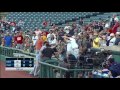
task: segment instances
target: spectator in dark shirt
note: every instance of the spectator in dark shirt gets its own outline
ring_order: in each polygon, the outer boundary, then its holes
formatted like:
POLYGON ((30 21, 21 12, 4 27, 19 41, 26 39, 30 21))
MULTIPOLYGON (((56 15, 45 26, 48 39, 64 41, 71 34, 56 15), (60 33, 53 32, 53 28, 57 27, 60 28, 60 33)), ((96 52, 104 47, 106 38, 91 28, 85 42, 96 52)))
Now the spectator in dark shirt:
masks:
POLYGON ((51 18, 48 23, 49 23, 49 26, 53 26, 53 21, 52 23, 51 18))
POLYGON ((117 32, 116 35, 115 45, 119 45, 120 41, 120 32, 117 32))
POLYGON ((0 31, 0 46, 2 43, 2 35, 3 31, 1 29, 0 31))
POLYGON ((74 23, 73 22, 72 27, 69 32, 69 35, 72 36, 74 35, 76 27, 77 27, 76 23, 74 23))
POLYGON ((99 29, 99 27, 98 22, 95 22, 94 29, 99 29))
POLYGON ((79 25, 83 25, 83 18, 81 18, 79 22, 79 25))
POLYGON ((99 23, 99 31, 100 33, 103 29, 103 27, 101 23, 99 23))
POLYGON ((54 53, 54 51, 51 47, 50 49, 50 46, 47 42, 46 47, 47 48, 43 49, 42 54, 42 61, 44 61, 48 59, 52 59, 51 58, 54 53))
POLYGON ((110 27, 113 27, 115 25, 115 21, 114 18, 112 18, 110 23, 110 27))
POLYGON ((5 30, 10 30, 10 26, 7 22, 6 24, 6 26, 5 30))
POLYGON ((87 49, 91 48, 92 47, 91 42, 89 35, 87 35, 86 38, 86 45, 87 49))
POLYGON ((72 36, 74 35, 74 28, 73 28, 69 31, 69 35, 72 36))
POLYGON ((62 37, 62 35, 63 37, 65 33, 62 28, 58 33, 59 37, 58 35, 58 39, 59 43, 64 40, 62 37))
POLYGON ((120 64, 115 62, 114 58, 111 58, 107 61, 109 61, 109 69, 111 72, 113 77, 116 77, 120 75, 120 64))
POLYGON ((3 26, 5 27, 5 30, 9 30, 10 29, 10 25, 6 22, 3 22, 3 26))
POLYGON ((0 46, 2 43, 2 37, 0 33, 0 46))
POLYGON ((68 59, 69 60, 77 60, 75 56, 71 54, 69 54, 68 59))

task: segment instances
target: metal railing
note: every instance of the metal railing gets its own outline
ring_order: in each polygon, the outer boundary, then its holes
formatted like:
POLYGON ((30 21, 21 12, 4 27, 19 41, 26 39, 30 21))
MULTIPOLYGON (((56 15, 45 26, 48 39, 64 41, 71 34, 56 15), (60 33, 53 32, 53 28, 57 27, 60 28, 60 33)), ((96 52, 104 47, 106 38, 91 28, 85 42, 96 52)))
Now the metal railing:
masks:
MULTIPOLYGON (((110 50, 112 54, 115 55, 119 55, 120 57, 120 51, 118 50, 114 51, 116 50, 110 50)), ((99 50, 103 48, 103 47, 101 48, 92 48, 93 51, 101 51, 99 50)), ((107 49, 104 47, 105 50, 109 50, 110 49, 107 49)), ((111 46, 111 48, 112 48, 112 47, 111 46)), ((116 49, 117 49, 117 48, 116 47, 116 49)))
MULTIPOLYGON (((56 78, 56 75, 55 70, 57 70, 59 72, 60 76, 60 78, 64 78, 65 73, 68 72, 72 72, 73 74, 73 78, 76 78, 77 76, 77 72, 84 71, 90 71, 93 69, 69 69, 58 66, 59 63, 60 62, 54 59, 50 59, 52 60, 46 60, 46 62, 40 62, 40 71, 39 78, 56 78)), ((33 53, 29 53, 22 50, 21 50, 14 48, 4 47, 0 46, 0 55, 4 55, 6 58, 6 56, 9 57, 14 57, 13 53, 14 54, 15 53, 19 53, 27 55, 31 57, 31 56, 34 57, 35 57, 35 54, 33 53)))
POLYGON ((14 53, 19 53, 27 55, 31 57, 35 57, 35 54, 34 53, 30 53, 26 52, 23 50, 18 49, 10 47, 6 47, 0 46, 0 55, 2 55, 10 57, 14 57, 14 53))
MULTIPOLYGON (((119 46, 112 46, 115 48, 112 48, 111 46, 112 50, 110 50, 115 60, 115 61, 120 63, 120 50, 119 46), (114 47, 118 47, 116 48, 114 47), (117 50, 116 51, 116 49, 117 49, 117 50)), ((100 51, 100 47, 99 49, 93 48, 91 49, 94 51, 99 52, 100 51)), ((106 49, 104 46, 104 49, 109 50, 110 48, 109 46, 109 49, 106 49)), ((108 48, 108 47, 107 46, 107 48, 108 48)))
POLYGON ((71 74, 71 76, 70 74, 71 78, 77 78, 79 73, 80 72, 84 71, 88 72, 94 70, 92 69, 69 69, 62 67, 50 64, 43 62, 39 62, 40 64, 40 70, 39 77, 42 78, 65 78, 65 74, 68 72, 72 73, 71 74), (57 75, 55 71, 56 69, 59 74, 59 77, 57 77, 57 75))
MULTIPOLYGON (((94 70, 92 69, 80 69, 75 67, 74 69, 69 69, 62 67, 58 66, 59 63, 60 62, 54 59, 51 60, 46 60, 46 62, 39 62, 40 66, 40 69, 39 78, 66 78, 66 74, 68 71, 71 75, 69 76, 72 78, 77 78, 79 73, 82 72, 88 72, 94 70), (58 72, 58 77, 57 75, 58 72), (57 74, 56 72, 57 70, 57 74)), ((35 54, 33 53, 29 53, 22 50, 17 49, 13 48, 5 47, 0 46, 0 55, 3 55, 9 57, 14 57, 13 53, 19 53, 27 55, 31 57, 34 57, 35 59, 35 54)))

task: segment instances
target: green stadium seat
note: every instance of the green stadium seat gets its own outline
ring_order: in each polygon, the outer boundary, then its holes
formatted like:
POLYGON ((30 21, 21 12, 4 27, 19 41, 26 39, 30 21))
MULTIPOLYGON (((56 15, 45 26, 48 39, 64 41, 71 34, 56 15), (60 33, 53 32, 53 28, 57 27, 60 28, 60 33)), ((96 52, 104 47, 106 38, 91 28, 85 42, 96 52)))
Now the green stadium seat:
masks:
MULTIPOLYGON (((45 19, 49 21, 50 20, 54 23, 56 24, 61 23, 65 23, 65 21, 67 21, 71 20, 72 22, 72 19, 78 19, 78 21, 80 17, 88 15, 91 15, 95 13, 100 13, 98 12, 10 12, 7 16, 7 18, 8 20, 13 19, 17 22, 21 19, 22 19, 24 20, 26 24, 25 23, 25 28, 30 28, 28 27, 35 28, 36 26, 43 27, 39 25, 41 25, 43 20, 45 19), (34 24, 33 25, 33 26, 30 25, 34 24)), ((94 19, 98 20, 100 18, 98 17, 103 17, 105 18, 104 14, 103 16, 99 16, 96 18, 92 17, 92 19, 94 19)), ((86 20, 86 22, 88 22, 91 20, 86 20)), ((106 14, 105 14, 106 16, 108 15, 106 14)))

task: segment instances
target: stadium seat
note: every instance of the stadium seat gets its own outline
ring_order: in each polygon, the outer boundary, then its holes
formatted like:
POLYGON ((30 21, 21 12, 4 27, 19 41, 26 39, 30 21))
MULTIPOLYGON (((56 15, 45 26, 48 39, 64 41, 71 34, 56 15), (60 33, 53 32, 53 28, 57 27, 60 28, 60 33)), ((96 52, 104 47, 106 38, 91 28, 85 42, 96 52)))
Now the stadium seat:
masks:
MULTIPOLYGON (((7 19, 8 20, 10 21, 12 19, 17 22, 21 19, 24 20, 25 24, 25 28, 32 27, 30 28, 34 28, 36 26, 43 27, 39 25, 41 25, 43 20, 46 19, 47 21, 51 20, 53 23, 57 24, 62 23, 63 25, 66 21, 79 20, 79 18, 83 17, 83 16, 85 17, 89 15, 93 16, 91 15, 95 14, 99 14, 100 13, 98 12, 10 12, 9 14, 8 12, 7 19), (34 24, 33 25, 33 26, 30 25, 34 24)), ((99 17, 105 18, 106 16, 107 18, 108 13, 104 13, 106 14, 100 16, 101 15, 99 15, 96 17, 92 17, 88 19, 85 20, 85 22, 90 22, 90 19, 99 20, 99 17)), ((113 14, 112 12, 111 15, 113 14)))

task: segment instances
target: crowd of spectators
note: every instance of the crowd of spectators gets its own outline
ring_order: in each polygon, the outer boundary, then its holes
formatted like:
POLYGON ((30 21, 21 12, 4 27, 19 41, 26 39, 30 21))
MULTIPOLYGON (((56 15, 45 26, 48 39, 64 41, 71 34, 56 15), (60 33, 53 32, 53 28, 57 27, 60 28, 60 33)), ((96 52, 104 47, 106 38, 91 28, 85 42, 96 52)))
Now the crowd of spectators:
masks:
MULTIPOLYGON (((0 21, 0 45, 4 47, 10 47, 20 49, 26 51, 30 53, 35 53, 36 55, 37 60, 44 61, 48 59, 50 59, 54 56, 58 58, 58 59, 65 64, 62 64, 62 65, 68 68, 69 66, 68 62, 66 59, 71 56, 72 59, 77 60, 80 56, 81 55, 85 55, 93 46, 93 48, 97 48, 107 46, 113 46, 115 45, 120 46, 120 23, 118 17, 115 15, 114 15, 109 19, 111 20, 107 21, 102 20, 98 22, 97 21, 93 21, 89 24, 84 25, 84 19, 82 19, 77 23, 78 22, 73 22, 71 25, 68 21, 65 26, 66 27, 59 27, 59 25, 51 24, 50 23, 51 28, 48 30, 47 31, 46 27, 48 24, 48 22, 47 21, 43 21, 43 27, 41 28, 37 28, 34 30, 23 30, 25 29, 20 27, 24 27, 24 20, 20 20, 19 22, 13 22, 15 21, 10 22, 3 20, 0 21)), ((104 63, 102 72, 106 72, 110 74, 110 77, 116 77, 120 75, 120 74, 116 74, 116 72, 114 72, 113 67, 116 65, 114 64, 108 67, 104 63)), ((87 72, 88 76, 86 77, 93 77, 92 75, 93 73, 91 72, 87 72)), ((108 60, 108 61, 112 63, 114 62, 114 58, 113 57, 108 60)), ((82 77, 84 73, 80 73, 78 76, 78 77, 82 77)), ((120 71, 120 68, 118 68, 119 69, 120 71)))

